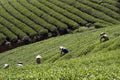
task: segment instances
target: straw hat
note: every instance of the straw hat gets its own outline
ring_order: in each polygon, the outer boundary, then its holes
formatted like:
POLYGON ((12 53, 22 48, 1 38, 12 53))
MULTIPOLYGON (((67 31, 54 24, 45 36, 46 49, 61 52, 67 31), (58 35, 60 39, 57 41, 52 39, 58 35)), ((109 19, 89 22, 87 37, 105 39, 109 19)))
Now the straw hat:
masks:
POLYGON ((60 45, 60 49, 63 49, 65 47, 61 46, 60 45))
POLYGON ((105 32, 101 32, 101 35, 105 34, 105 32))
POLYGON ((36 58, 43 58, 39 55, 37 55, 36 58))

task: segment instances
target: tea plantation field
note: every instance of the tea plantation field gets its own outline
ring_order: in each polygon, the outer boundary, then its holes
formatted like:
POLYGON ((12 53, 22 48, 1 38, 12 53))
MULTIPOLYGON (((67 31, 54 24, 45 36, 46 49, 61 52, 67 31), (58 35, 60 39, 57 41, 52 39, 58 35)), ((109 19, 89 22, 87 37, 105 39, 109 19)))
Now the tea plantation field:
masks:
POLYGON ((49 38, 70 33, 77 29, 78 29, 81 27, 91 27, 98 28, 105 27, 109 26, 116 25, 120 24, 120 4, 119 0, 0 0, 0 52, 3 52, 7 50, 12 49, 19 46, 27 44, 32 43, 49 38))
POLYGON ((0 79, 3 80, 120 80, 120 34, 119 29, 120 31, 120 25, 113 25, 115 26, 110 26, 105 28, 97 29, 91 29, 79 28, 78 33, 63 35, 64 36, 55 37, 45 40, 31 44, 20 47, 18 47, 9 51, 4 52, 0 54, 0 79), (100 39, 99 35, 101 32, 105 32, 109 36, 110 40, 105 42, 100 43, 100 39), (60 56, 59 46, 64 46, 69 49, 69 53, 63 56, 60 56), (36 65, 35 60, 35 58, 39 53, 42 57, 42 62, 40 65, 36 65), (5 63, 7 63, 11 66, 7 69, 2 68, 5 63), (19 67, 16 65, 19 61, 23 63, 24 67, 19 67))

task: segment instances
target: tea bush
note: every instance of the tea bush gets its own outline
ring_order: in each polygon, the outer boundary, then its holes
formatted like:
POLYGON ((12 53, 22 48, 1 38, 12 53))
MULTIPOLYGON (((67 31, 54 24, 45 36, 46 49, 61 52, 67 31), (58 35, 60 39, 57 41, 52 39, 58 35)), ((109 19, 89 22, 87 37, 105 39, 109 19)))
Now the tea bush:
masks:
MULTIPOLYGON (((119 24, 120 22, 116 20, 113 18, 112 18, 109 16, 100 11, 96 10, 95 8, 91 8, 91 5, 93 6, 95 4, 92 3, 90 6, 90 7, 83 4, 76 2, 78 1, 73 0, 69 1, 65 0, 60 0, 75 7, 86 13, 87 13, 95 17, 106 21, 114 24, 119 24)), ((86 1, 85 1, 84 2, 88 4, 90 3, 86 1)), ((116 17, 118 16, 117 14, 116 17)), ((80 0, 80 1, 81 1, 82 0, 80 0)), ((110 12, 110 11, 109 10, 109 12, 110 12)))
POLYGON ((55 11, 60 13, 61 14, 62 14, 67 17, 73 20, 82 25, 85 25, 87 22, 78 16, 72 13, 68 12, 68 11, 61 8, 49 2, 44 0, 44 1, 39 0, 39 2, 40 2, 46 5, 47 6, 51 7, 50 8, 55 10, 55 11))

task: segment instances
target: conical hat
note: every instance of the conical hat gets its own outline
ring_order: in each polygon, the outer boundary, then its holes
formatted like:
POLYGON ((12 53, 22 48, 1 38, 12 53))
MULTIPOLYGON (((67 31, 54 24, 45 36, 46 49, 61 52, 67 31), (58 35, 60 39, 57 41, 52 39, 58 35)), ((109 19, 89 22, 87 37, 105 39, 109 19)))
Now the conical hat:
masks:
POLYGON ((65 47, 61 46, 60 45, 60 49, 63 49, 65 47))
POLYGON ((37 55, 36 58, 43 58, 39 55, 37 55))
POLYGON ((103 34, 105 34, 105 32, 101 32, 101 36, 103 34))

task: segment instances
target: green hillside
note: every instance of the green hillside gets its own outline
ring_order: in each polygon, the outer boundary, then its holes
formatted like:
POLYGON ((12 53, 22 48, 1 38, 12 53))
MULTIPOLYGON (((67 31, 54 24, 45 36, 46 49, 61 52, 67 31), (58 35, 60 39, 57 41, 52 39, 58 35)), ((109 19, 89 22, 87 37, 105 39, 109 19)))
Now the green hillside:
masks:
POLYGON ((79 31, 80 33, 69 34, 57 37, 55 37, 28 45, 20 47, 17 48, 9 51, 3 52, 0 56, 0 67, 1 65, 0 72, 0 79, 5 80, 7 79, 10 80, 18 79, 27 80, 74 80, 119 80, 120 78, 120 67, 119 69, 120 63, 120 57, 119 53, 120 49, 120 32, 119 34, 120 25, 116 25, 108 27, 99 29, 89 29, 91 30, 81 28, 79 31), (110 40, 106 42, 100 43, 100 41, 99 34, 102 32, 106 32, 110 39, 110 40), (61 46, 61 45, 66 47, 68 48, 70 52, 64 56, 60 56, 59 46, 61 46), (35 60, 36 55, 38 55, 39 53, 42 57, 42 62, 40 65, 36 65, 35 60), (9 69, 2 69, 3 65, 3 64, 7 63, 11 64, 9 69), (16 65, 19 61, 23 62, 24 66, 20 68, 16 65))
POLYGON ((120 41, 120 0, 0 0, 0 80, 120 80, 120 41), (108 36, 110 40, 104 42, 100 42, 100 32, 105 32, 108 36), (59 47, 64 46, 69 49, 69 53, 62 56, 61 57, 59 47), (39 65, 36 64, 35 59, 38 54, 42 56, 41 64, 39 65), (7 69, 3 69, 3 65, 7 63, 11 66, 7 69), (17 64, 19 62, 23 62, 24 67, 18 67, 17 64))
POLYGON ((120 4, 119 0, 0 0, 0 52, 2 52, 19 46, 27 44, 32 43, 48 38, 65 34, 70 33, 77 29, 84 26, 85 27, 93 27, 98 28, 110 26, 120 24, 120 4))

